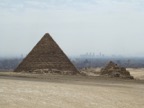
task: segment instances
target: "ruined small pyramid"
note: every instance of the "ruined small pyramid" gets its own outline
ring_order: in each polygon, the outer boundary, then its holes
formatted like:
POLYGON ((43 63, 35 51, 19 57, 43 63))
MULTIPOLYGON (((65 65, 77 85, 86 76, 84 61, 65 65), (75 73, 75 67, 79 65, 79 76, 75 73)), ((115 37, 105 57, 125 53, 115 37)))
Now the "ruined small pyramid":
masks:
POLYGON ((68 58, 65 54, 57 44, 47 32, 42 38, 36 45, 32 50, 26 57, 19 65, 14 71, 17 72, 22 72, 20 71, 28 72, 32 72, 36 70, 46 70, 46 69, 50 71, 53 70, 57 70, 57 73, 60 72, 64 71, 65 72, 68 74, 75 74, 79 73, 78 71, 68 58))
POLYGON ((107 67, 102 68, 101 71, 101 75, 107 75, 111 77, 117 77, 126 78, 133 79, 133 76, 131 76, 129 71, 126 70, 126 68, 119 66, 117 64, 112 61, 111 61, 105 66, 107 67))

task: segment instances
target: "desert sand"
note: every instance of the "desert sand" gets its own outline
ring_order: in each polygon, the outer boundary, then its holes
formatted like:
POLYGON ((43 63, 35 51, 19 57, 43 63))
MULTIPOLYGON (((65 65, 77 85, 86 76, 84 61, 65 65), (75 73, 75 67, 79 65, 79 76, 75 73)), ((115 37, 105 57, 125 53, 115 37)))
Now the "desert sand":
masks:
POLYGON ((144 68, 135 69, 131 68, 126 69, 129 71, 130 71, 131 75, 135 77, 135 79, 144 80, 144 68))
MULTIPOLYGON (((6 76, 2 75, 1 77, 0 75, 0 108, 54 108, 144 108, 144 80, 137 80, 117 79, 113 78, 93 77, 77 76, 57 75, 51 75, 47 76, 44 78, 38 77, 40 78, 30 77, 32 78, 22 77, 16 77, 6 76)), ((136 74, 138 78, 138 73, 136 74)), ((133 74, 134 76, 134 71, 133 74)))

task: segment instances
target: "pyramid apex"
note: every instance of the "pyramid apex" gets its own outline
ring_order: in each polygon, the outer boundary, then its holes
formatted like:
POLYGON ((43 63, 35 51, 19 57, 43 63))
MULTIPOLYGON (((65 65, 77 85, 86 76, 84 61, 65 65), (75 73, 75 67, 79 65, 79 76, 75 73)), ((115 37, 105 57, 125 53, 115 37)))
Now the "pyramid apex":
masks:
POLYGON ((45 33, 44 37, 45 36, 50 36, 50 34, 49 33, 45 33))
POLYGON ((42 39, 49 38, 51 39, 52 38, 50 34, 49 33, 45 33, 43 37, 42 38, 42 39))
POLYGON ((48 32, 44 34, 46 35, 51 35, 48 33, 48 32))

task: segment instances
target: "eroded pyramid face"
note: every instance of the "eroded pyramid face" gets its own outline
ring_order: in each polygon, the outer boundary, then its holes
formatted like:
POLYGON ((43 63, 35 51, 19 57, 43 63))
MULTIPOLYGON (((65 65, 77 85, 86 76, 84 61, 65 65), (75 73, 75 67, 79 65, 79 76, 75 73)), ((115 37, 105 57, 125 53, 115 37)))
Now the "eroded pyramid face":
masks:
POLYGON ((74 74, 78 72, 76 68, 74 66, 70 61, 68 58, 57 44, 47 32, 42 38, 36 45, 32 50, 27 56, 19 65, 15 70, 15 72, 19 72, 24 71, 28 72, 33 71, 40 69, 46 69, 53 70, 51 69, 55 70, 54 69, 62 71, 72 72, 74 74))

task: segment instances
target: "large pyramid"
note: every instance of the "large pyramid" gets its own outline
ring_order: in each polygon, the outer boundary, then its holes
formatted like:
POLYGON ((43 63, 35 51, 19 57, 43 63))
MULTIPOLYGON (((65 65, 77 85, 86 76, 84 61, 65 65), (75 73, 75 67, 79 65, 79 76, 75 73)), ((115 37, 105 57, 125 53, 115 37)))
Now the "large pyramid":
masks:
POLYGON ((75 74, 79 73, 78 71, 68 58, 65 54, 60 48, 57 44, 47 32, 27 56, 19 65, 14 71, 17 72, 25 71, 26 72, 32 72, 36 70, 57 70, 57 72, 63 71, 68 73, 66 74, 75 74))

